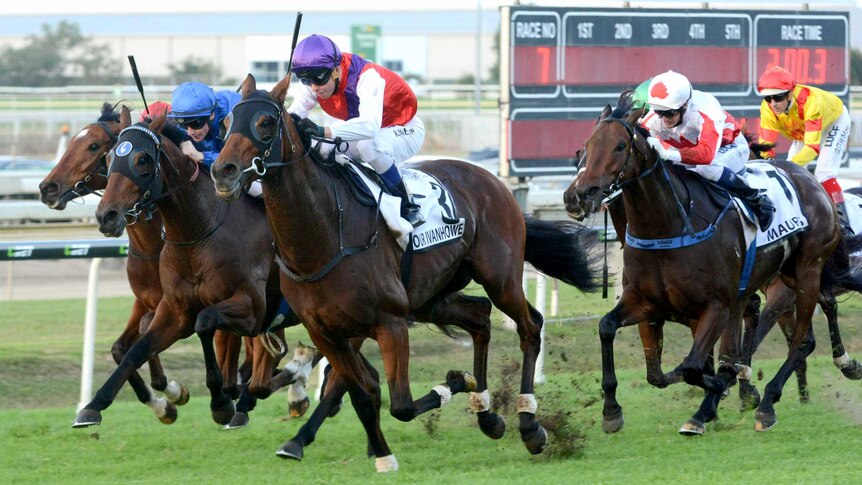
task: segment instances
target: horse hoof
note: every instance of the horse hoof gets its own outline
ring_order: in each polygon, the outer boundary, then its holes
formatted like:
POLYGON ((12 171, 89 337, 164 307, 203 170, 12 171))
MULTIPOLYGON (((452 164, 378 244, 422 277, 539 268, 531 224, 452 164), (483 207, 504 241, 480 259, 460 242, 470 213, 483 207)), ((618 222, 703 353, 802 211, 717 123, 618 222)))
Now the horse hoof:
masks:
POLYGON ((760 393, 756 388, 752 387, 751 390, 744 394, 740 391, 740 397, 741 401, 740 406, 741 411, 747 411, 755 409, 759 406, 761 399, 760 393))
POLYGON ((850 365, 840 369, 843 375, 847 378, 853 380, 858 380, 862 379, 862 366, 857 360, 853 360, 850 365))
POLYGON ((220 407, 211 409, 212 418, 216 423, 221 425, 225 425, 229 423, 233 417, 235 413, 235 409, 233 401, 229 400, 226 400, 226 404, 220 407))
POLYGON ((305 398, 299 401, 289 402, 289 414, 291 418, 297 418, 303 416, 309 408, 310 404, 309 398, 305 396, 305 398))
POLYGON ((504 436, 506 427, 505 420, 497 414, 489 411, 477 412, 477 416, 480 428, 485 435, 494 440, 499 439, 504 436))
POLYGON ((531 454, 537 455, 543 452, 547 441, 547 432, 542 426, 537 424, 537 429, 530 437, 526 437, 522 435, 522 439, 526 447, 531 454))
POLYGON ((449 370, 447 374, 446 379, 446 384, 450 389, 453 394, 464 392, 470 392, 474 391, 477 385, 474 375, 464 371, 449 370))
POLYGON ((164 411, 164 415, 157 417, 162 423, 167 425, 172 424, 177 420, 178 414, 176 406, 169 402, 167 402, 164 411))
POLYGON ((291 440, 284 444, 276 453, 277 456, 286 459, 293 459, 299 461, 301 461, 303 457, 303 447, 297 443, 291 440))
POLYGON ((685 436, 702 436, 705 432, 705 424, 697 419, 691 418, 679 429, 679 434, 685 436))
POLYGON ((242 428, 248 426, 249 422, 249 418, 248 413, 236 411, 231 420, 223 429, 228 430, 237 429, 242 428))
POLYGON ((190 394, 188 388, 183 384, 179 384, 180 388, 180 396, 176 401, 172 401, 170 397, 167 398, 177 406, 182 406, 188 403, 190 398, 190 394))
POLYGON ((618 414, 611 416, 603 416, 602 426, 602 430, 606 433, 614 433, 618 431, 622 428, 624 424, 624 420, 623 413, 619 412, 618 414))
POLYGON ((759 432, 763 432, 768 430, 777 424, 777 418, 774 413, 770 413, 770 414, 758 412, 756 414, 755 431, 759 432))
POLYGON ((99 411, 85 408, 79 411, 72 426, 74 428, 82 428, 101 424, 102 418, 99 411))

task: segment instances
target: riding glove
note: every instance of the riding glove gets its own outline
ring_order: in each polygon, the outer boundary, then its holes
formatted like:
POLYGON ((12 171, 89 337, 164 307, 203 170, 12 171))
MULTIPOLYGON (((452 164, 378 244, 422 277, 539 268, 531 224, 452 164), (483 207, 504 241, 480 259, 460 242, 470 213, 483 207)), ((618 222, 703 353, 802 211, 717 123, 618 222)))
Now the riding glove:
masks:
POLYGON ((167 122, 162 130, 162 134, 167 138, 173 143, 179 147, 184 141, 192 141, 190 137, 185 130, 184 130, 175 123, 167 122))
POLYGON ((305 134, 322 138, 325 136, 325 132, 324 127, 316 124, 308 118, 303 118, 305 119, 300 120, 298 127, 300 132, 305 134))
POLYGON ((662 159, 675 162, 681 162, 681 155, 678 150, 665 148, 659 139, 655 137, 648 137, 647 142, 656 152, 659 156, 662 159))

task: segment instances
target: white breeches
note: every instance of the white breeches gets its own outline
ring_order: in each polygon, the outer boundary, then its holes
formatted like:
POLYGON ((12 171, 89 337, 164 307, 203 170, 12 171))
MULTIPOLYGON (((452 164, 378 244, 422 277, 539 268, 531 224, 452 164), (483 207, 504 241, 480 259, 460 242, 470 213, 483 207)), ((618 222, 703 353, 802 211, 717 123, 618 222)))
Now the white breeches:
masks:
MULTIPOLYGON (((851 127, 851 118, 845 105, 841 115, 834 123, 824 128, 821 134, 821 141, 820 150, 816 165, 815 176, 820 183, 837 176, 836 170, 845 156, 851 127)), ((789 160, 805 146, 803 141, 794 141, 791 145, 787 155, 789 160)))
POLYGON ((404 161, 416 155, 424 142, 425 136, 425 127, 420 118, 415 117, 404 126, 393 126, 382 128, 374 139, 347 142, 349 146, 345 153, 352 158, 370 164, 378 174, 382 174, 393 165, 404 161))

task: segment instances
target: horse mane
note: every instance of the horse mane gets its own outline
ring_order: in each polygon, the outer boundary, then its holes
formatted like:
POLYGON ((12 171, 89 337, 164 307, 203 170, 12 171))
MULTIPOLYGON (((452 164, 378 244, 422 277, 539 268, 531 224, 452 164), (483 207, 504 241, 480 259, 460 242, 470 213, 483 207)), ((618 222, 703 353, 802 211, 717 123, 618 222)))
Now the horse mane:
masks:
POLYGON ((120 122, 120 115, 117 108, 123 102, 121 101, 113 105, 107 102, 104 102, 101 108, 101 112, 100 116, 97 121, 100 122, 120 122))
POLYGON ((610 114, 610 117, 623 119, 627 117, 633 110, 634 98, 633 100, 634 90, 632 89, 627 89, 620 94, 617 105, 610 114))

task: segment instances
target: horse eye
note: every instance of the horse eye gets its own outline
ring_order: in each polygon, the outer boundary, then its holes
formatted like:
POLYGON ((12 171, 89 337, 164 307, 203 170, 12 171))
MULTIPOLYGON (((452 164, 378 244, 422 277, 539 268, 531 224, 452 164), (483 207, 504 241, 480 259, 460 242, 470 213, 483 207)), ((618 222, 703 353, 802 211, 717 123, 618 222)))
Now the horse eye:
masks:
POLYGON ((143 154, 137 157, 136 157, 134 166, 137 172, 141 175, 146 175, 150 173, 152 169, 152 160, 150 156, 146 154, 143 154))
POLYGON ((622 142, 621 142, 616 146, 615 151, 619 152, 624 151, 626 147, 626 143, 622 142))
POLYGON ((99 144, 95 143, 91 143, 88 147, 88 150, 92 152, 95 152, 99 150, 100 148, 99 144))

